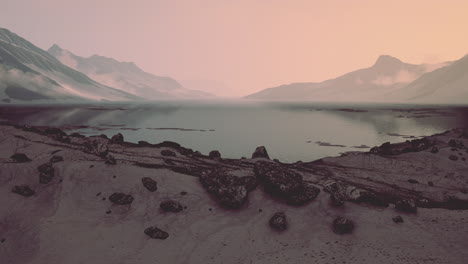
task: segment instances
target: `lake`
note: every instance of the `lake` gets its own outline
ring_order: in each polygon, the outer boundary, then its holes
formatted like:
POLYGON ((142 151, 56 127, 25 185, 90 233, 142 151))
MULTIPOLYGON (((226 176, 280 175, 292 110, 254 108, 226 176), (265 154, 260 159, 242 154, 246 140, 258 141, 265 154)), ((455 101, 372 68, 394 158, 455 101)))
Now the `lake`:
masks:
POLYGON ((70 105, 4 105, 0 107, 0 119, 11 121, 19 124, 57 126, 65 128, 68 133, 77 132, 87 135, 96 135, 103 134, 110 136, 122 132, 126 141, 135 142, 143 140, 153 143, 165 141, 175 141, 186 147, 208 154, 212 150, 219 150, 223 157, 230 158, 250 157, 255 148, 264 145, 272 158, 276 158, 284 162, 309 161, 350 151, 366 151, 371 147, 387 142, 399 142, 446 131, 454 127, 468 127, 468 107, 432 105, 428 106, 403 105, 341 104, 274 102, 246 102, 226 101, 206 102, 176 101, 172 102, 80 104, 70 105))

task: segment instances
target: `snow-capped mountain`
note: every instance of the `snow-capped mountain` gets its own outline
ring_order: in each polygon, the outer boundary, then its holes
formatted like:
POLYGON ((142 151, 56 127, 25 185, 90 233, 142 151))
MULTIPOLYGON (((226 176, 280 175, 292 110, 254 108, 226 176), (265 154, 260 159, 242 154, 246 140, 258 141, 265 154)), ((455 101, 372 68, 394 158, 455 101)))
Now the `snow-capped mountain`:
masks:
POLYGON ((466 104, 468 101, 468 54, 462 58, 446 66, 425 74, 405 87, 388 95, 388 97, 395 101, 406 101, 426 103, 457 103, 466 104))
POLYGON ((54 45, 47 51, 52 55, 66 65, 78 71, 82 72, 91 78, 98 82, 121 90, 147 99, 175 99, 180 98, 189 99, 211 97, 208 93, 199 91, 186 89, 175 80, 169 77, 164 77, 158 76, 145 72, 133 63, 129 62, 121 62, 111 58, 96 55, 86 58, 78 56, 67 50, 61 48, 57 45, 54 45))
POLYGON ((378 58, 374 65, 368 68, 357 70, 334 79, 327 80, 323 82, 315 83, 295 83, 266 89, 254 94, 247 96, 248 99, 271 100, 301 100, 338 102, 351 101, 359 102, 374 101, 381 101, 387 99, 386 95, 402 88, 418 78, 425 73, 433 70, 444 65, 417 65, 405 63, 396 58, 387 55, 383 55, 378 58))
POLYGON ((140 98, 131 94, 101 84, 91 79, 84 74, 73 69, 63 64, 58 60, 47 52, 39 48, 30 42, 8 30, 0 28, 0 98, 7 100, 29 101, 42 99, 47 100, 78 99, 103 100, 138 100, 140 98))

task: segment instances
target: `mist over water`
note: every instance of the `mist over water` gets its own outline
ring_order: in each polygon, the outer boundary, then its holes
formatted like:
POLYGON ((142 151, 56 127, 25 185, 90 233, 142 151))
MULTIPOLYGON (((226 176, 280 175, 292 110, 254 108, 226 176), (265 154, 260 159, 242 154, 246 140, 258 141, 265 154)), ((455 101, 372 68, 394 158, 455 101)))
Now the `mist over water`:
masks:
POLYGON ((279 102, 275 103, 231 102, 196 102, 179 101, 173 102, 134 103, 81 105, 63 105, 5 106, 0 108, 0 118, 20 124, 56 126, 63 127, 68 133, 77 132, 88 135, 104 134, 110 136, 122 132, 126 141, 137 142, 142 140, 154 143, 165 141, 173 141, 206 154, 212 150, 219 150, 225 158, 249 157, 257 146, 266 146, 271 158, 276 158, 284 162, 311 161, 327 156, 334 156, 346 151, 366 151, 370 147, 387 142, 399 142, 446 131, 451 128, 468 126, 468 108, 451 106, 377 105, 365 105, 279 102))

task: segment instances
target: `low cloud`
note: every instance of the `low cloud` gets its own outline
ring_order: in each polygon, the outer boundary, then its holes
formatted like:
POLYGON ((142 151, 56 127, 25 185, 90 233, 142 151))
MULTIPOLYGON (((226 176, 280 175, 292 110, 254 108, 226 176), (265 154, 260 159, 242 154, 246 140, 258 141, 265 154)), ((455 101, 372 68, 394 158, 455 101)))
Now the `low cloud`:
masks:
POLYGON ((420 76, 418 75, 410 72, 406 70, 400 70, 396 75, 392 76, 380 76, 375 79, 376 80, 370 81, 374 84, 384 86, 390 86, 399 83, 409 83, 415 80, 420 76))
POLYGON ((44 93, 49 87, 54 86, 50 81, 42 76, 35 74, 31 72, 24 72, 20 70, 12 68, 8 68, 4 65, 0 65, 0 88, 4 89, 10 86, 15 86, 25 88, 32 91, 44 93))

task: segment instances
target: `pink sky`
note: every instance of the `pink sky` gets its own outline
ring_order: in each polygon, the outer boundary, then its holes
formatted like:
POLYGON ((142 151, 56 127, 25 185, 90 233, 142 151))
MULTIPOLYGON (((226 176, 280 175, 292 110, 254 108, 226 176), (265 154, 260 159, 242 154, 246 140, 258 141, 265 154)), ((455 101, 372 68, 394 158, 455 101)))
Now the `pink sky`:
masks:
POLYGON ((468 52, 468 0, 394 0, 390 1, 368 0, 330 0, 324 1, 302 0, 87 0, 74 1, 54 0, 31 1, 20 0, 2 0, 0 11, 0 25, 13 31, 45 49, 55 43, 81 56, 97 54, 125 61, 133 61, 146 71, 159 75, 167 75, 179 80, 210 80, 220 85, 209 90, 219 95, 242 96, 273 86, 294 82, 319 81, 372 65, 380 54, 389 54, 410 63, 435 62, 458 59, 468 52))

